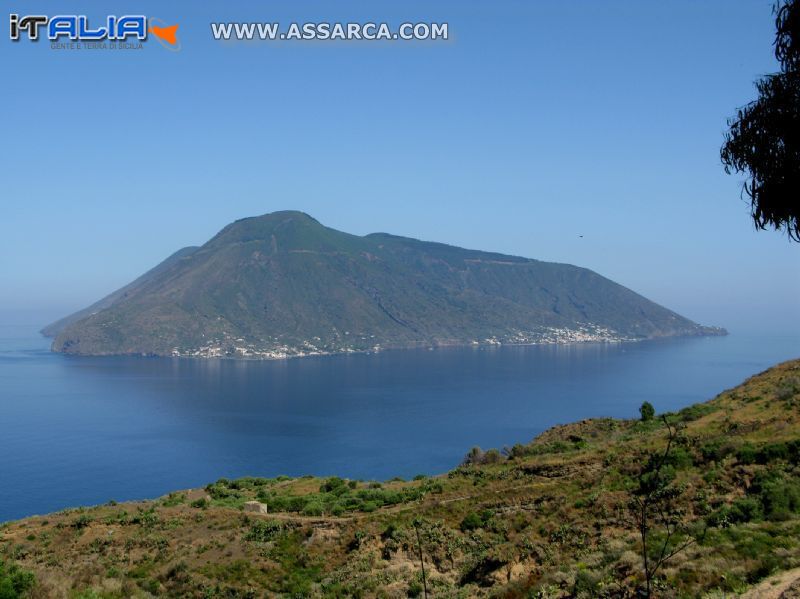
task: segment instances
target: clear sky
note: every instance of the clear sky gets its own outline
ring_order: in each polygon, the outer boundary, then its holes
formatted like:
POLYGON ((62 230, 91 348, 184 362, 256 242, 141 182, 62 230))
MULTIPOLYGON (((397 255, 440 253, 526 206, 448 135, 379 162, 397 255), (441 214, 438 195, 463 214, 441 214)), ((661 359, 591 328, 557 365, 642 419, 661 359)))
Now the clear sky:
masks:
POLYGON ((740 195, 741 178, 723 173, 718 154, 727 118, 754 96, 753 79, 777 68, 771 52, 773 26, 770 1, 623 0, 415 1, 125 2, 43 2, 27 0, 8 7, 24 14, 78 13, 100 20, 107 14, 142 13, 178 24, 182 51, 170 53, 150 39, 142 51, 51 50, 48 43, 9 42, 5 21, 0 45, 2 128, 0 155, 0 312, 8 319, 47 319, 78 309, 126 283, 180 247, 201 244, 231 220, 281 209, 304 210, 328 226, 358 234, 381 231, 589 267, 695 320, 732 329, 797 327, 800 322, 800 247, 779 234, 754 231, 740 195), (211 39, 210 21, 445 21, 452 37, 448 42, 332 42, 223 43, 211 39))

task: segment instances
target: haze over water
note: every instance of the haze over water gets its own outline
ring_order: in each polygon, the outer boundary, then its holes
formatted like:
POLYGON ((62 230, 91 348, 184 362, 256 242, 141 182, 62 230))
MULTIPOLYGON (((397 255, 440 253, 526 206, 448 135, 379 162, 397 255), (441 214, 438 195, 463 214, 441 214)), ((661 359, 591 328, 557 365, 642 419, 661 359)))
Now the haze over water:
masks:
POLYGON ((551 425, 599 416, 636 417, 641 401, 650 400, 661 413, 704 400, 777 362, 800 356, 800 338, 796 335, 741 334, 724 337, 681 339, 627 344, 440 349, 260 362, 131 358, 72 357, 49 353, 49 343, 27 326, 0 326, 0 521, 81 505, 159 496, 172 490, 203 485, 220 477, 317 474, 372 479, 442 473, 457 465, 470 446, 495 447, 528 441, 551 425))

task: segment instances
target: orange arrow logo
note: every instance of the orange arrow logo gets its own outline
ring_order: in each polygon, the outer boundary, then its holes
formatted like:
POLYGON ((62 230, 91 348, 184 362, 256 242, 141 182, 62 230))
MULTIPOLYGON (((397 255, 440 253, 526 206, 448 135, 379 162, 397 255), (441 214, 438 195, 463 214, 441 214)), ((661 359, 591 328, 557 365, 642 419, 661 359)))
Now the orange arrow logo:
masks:
POLYGON ((177 39, 176 34, 179 24, 165 27, 161 27, 153 25, 150 29, 150 32, 157 37, 173 46, 177 44, 177 39))

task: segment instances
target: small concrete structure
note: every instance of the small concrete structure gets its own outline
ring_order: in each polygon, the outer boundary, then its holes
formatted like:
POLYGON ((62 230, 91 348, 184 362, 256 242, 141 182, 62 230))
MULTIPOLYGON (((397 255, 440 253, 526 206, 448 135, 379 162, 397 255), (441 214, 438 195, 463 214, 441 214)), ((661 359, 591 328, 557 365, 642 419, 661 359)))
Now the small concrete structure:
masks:
POLYGON ((244 503, 244 511, 246 512, 260 514, 264 515, 268 513, 268 509, 267 504, 256 501, 248 501, 244 503))

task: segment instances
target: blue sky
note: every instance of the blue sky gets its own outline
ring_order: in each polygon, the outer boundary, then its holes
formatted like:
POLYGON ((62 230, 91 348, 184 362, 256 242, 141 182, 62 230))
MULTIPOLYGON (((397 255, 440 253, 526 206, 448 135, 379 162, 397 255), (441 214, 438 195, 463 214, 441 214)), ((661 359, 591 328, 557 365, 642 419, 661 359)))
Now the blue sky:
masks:
POLYGON ((0 312, 5 318, 43 321, 81 307, 124 284, 182 246, 201 244, 231 220, 281 209, 305 210, 326 225, 357 234, 381 231, 589 267, 697 321, 738 329, 798 327, 800 320, 800 247, 779 234, 754 231, 740 193, 741 178, 723 174, 718 155, 727 117, 754 96, 753 79, 773 70, 771 1, 617 1, 401 2, 336 0, 314 2, 110 3, 27 1, 9 9, 28 14, 78 13, 100 20, 107 14, 142 13, 180 24, 181 53, 170 53, 151 40, 142 51, 57 51, 45 43, 9 42, 3 25, 0 60, 7 82, 0 91, 4 118, 0 170, 3 185, 0 230, 0 312), (447 21, 452 39, 444 43, 224 43, 211 40, 210 21, 447 21))

